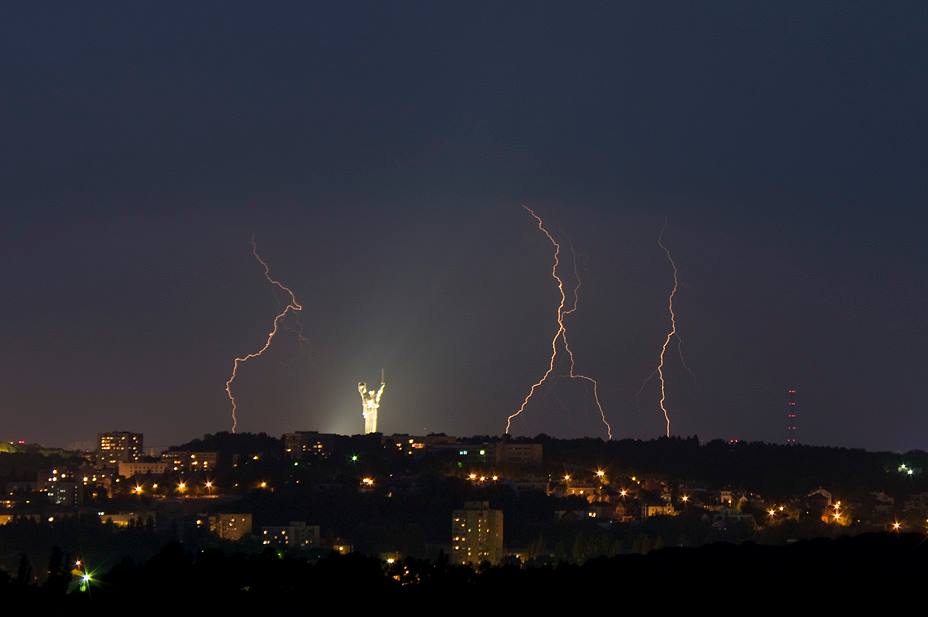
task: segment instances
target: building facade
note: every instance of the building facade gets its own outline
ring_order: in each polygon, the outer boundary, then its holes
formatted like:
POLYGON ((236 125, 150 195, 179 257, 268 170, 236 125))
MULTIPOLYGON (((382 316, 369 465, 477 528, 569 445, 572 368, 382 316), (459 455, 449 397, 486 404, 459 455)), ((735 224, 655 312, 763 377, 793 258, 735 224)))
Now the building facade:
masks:
POLYGON ((236 541, 240 540, 247 535, 251 534, 252 530, 252 515, 249 513, 220 513, 208 516, 209 532, 221 539, 236 541))
POLYGON ((498 564, 503 556, 503 514, 501 510, 491 509, 489 502, 465 502, 463 509, 454 510, 452 516, 452 562, 456 564, 478 564, 486 561, 492 564, 498 564))
POLYGON ((308 458, 327 459, 334 454, 339 435, 321 433, 314 431, 298 431, 290 433, 282 435, 285 457, 292 459, 301 459, 308 458))
POLYGON ((97 462, 107 465, 115 465, 121 462, 135 462, 141 460, 143 453, 143 434, 124 431, 98 433, 97 462))
POLYGON ((158 461, 121 462, 118 463, 118 475, 127 479, 137 475, 160 475, 166 472, 168 468, 167 462, 158 461))
POLYGON ((181 472, 214 471, 218 463, 218 453, 202 451, 201 452, 181 451, 168 451, 162 453, 161 460, 166 466, 165 471, 181 472))
POLYGON ((537 443, 533 443, 511 442, 505 441, 498 444, 495 452, 497 464, 504 467, 519 468, 541 469, 543 464, 543 444, 537 443))
POLYGON ((287 526, 270 526, 262 527, 261 532, 262 543, 266 545, 277 545, 301 548, 311 548, 318 547, 320 543, 320 529, 318 525, 309 525, 303 521, 291 521, 287 526))

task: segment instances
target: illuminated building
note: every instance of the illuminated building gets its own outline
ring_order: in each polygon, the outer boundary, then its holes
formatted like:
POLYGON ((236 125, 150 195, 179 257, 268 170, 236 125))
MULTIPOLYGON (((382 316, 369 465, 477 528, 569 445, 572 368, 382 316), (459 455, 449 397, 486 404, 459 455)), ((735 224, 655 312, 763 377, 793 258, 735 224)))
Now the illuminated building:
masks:
POLYGON ((252 515, 248 513, 220 513, 208 516, 209 532, 221 539, 235 541, 241 540, 245 536, 251 534, 252 530, 252 515))
POLYGON ((50 483, 46 487, 45 492, 50 502, 56 505, 79 506, 83 504, 83 500, 84 494, 83 485, 75 480, 69 481, 58 481, 50 483))
POLYGON ((161 458, 162 462, 166 464, 166 471, 183 472, 210 471, 216 468, 218 461, 218 452, 169 451, 162 453, 161 458))
POLYGON ((641 515, 642 519, 645 519, 658 516, 675 516, 678 514, 672 504, 642 504, 641 515))
POLYGON ((426 441, 427 438, 422 436, 413 436, 406 434, 395 434, 382 437, 381 442, 386 449, 395 448, 396 454, 411 456, 424 454, 427 446, 426 441))
POLYGON ((109 523, 116 527, 125 528, 132 526, 136 526, 140 527, 149 524, 153 526, 155 522, 155 514, 150 512, 122 512, 106 513, 100 512, 99 517, 101 523, 109 523))
POLYGON ((462 466, 471 467, 483 467, 488 466, 514 470, 528 470, 533 469, 540 470, 543 462, 543 443, 516 442, 505 440, 497 442, 464 442, 442 443, 433 445, 426 442, 426 448, 438 451, 453 451, 457 453, 458 459, 462 466))
POLYGON ((594 501, 599 493, 599 486, 592 483, 570 483, 563 487, 563 495, 570 496, 577 496, 585 499, 590 502, 594 501))
POLYGON ((79 506, 83 504, 85 495, 84 484, 80 482, 80 477, 74 469, 58 468, 53 468, 46 474, 38 474, 34 490, 44 493, 50 502, 55 505, 79 506))
POLYGON ((264 545, 277 545, 307 548, 318 547, 320 543, 320 529, 318 525, 308 525, 303 521, 292 521, 286 526, 266 526, 261 528, 261 540, 264 545))
POLYGON ((378 414, 381 400, 385 387, 384 377, 382 372, 381 378, 379 386, 376 390, 368 390, 366 383, 362 382, 358 383, 358 390, 362 400, 362 415, 364 419, 364 434, 369 434, 378 432, 378 414))
POLYGON ((143 435, 139 433, 117 431, 98 434, 98 440, 97 455, 99 463, 114 465, 120 462, 135 462, 141 459, 143 451, 143 435))
POLYGON ((489 502, 465 502, 464 508, 452 512, 452 562, 456 564, 478 564, 486 561, 492 564, 499 563, 503 555, 503 511, 489 508, 489 502))
POLYGON ((150 461, 128 462, 122 461, 118 463, 118 475, 128 479, 136 475, 162 475, 168 468, 167 463, 162 461, 150 461))
POLYGON ((335 434, 326 434, 313 431, 298 431, 290 433, 282 435, 285 457, 292 459, 314 458, 325 459, 331 457, 336 448, 336 444, 340 436, 335 434))

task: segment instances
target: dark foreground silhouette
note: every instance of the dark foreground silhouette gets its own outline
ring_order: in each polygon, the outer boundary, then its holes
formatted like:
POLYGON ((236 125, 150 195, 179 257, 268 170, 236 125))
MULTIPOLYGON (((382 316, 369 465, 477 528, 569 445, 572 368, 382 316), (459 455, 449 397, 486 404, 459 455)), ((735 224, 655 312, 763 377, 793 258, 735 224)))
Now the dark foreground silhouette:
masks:
POLYGON ((531 604, 555 596, 580 602, 619 602, 634 605, 656 601, 659 605, 733 601, 823 603, 844 602, 866 597, 888 601, 921 594, 928 558, 928 547, 922 534, 867 534, 855 537, 801 541, 785 546, 715 544, 696 548, 667 548, 645 554, 593 559, 582 565, 560 565, 520 568, 516 565, 466 567, 449 565, 446 561, 403 560, 389 565, 377 559, 360 555, 330 556, 314 562, 269 550, 260 555, 226 554, 217 550, 186 551, 179 543, 168 544, 150 560, 136 565, 127 559, 104 572, 93 572, 90 581, 84 581, 53 555, 50 574, 39 584, 31 572, 0 573, 0 597, 11 600, 60 598, 74 604, 133 601, 160 602, 192 599, 217 606, 241 602, 304 598, 308 601, 336 601, 350 604, 442 598, 467 603, 499 598, 531 604))

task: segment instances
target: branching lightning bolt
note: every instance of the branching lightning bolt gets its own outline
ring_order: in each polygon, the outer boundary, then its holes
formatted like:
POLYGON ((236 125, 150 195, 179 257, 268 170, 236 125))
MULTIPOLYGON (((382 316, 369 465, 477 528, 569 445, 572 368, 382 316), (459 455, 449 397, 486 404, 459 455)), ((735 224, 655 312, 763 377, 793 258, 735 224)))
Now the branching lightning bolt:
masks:
POLYGON ((692 378, 695 384, 696 379, 696 375, 689 366, 687 362, 685 357, 683 348, 684 346, 684 342, 678 331, 676 334, 678 344, 677 346, 679 358, 682 366, 689 374, 692 378))
POLYGON ((552 235, 545 227, 543 221, 530 207, 522 205, 536 221, 539 229, 543 232, 554 247, 553 264, 551 274, 557 285, 560 296, 560 300, 556 312, 557 329, 551 343, 551 354, 548 367, 542 377, 535 383, 531 387, 517 410, 507 418, 505 434, 509 434, 511 427, 512 420, 523 413, 529 401, 540 386, 544 384, 554 370, 557 354, 557 343, 565 331, 563 319, 563 313, 566 302, 566 298, 563 282, 558 273, 560 253, 560 246, 552 235))
MULTIPOLYGON (((595 401, 607 430, 608 438, 612 440, 612 431, 606 417, 598 395, 598 383, 595 379, 582 374, 576 373, 574 356, 569 346, 565 321, 566 316, 575 312, 577 308, 580 280, 578 275, 577 279, 578 283, 574 290, 574 303, 570 309, 566 309, 567 297, 565 291, 563 279, 559 276, 560 256, 560 245, 545 226, 543 221, 530 207, 522 205, 525 210, 537 221, 538 229, 544 233, 554 248, 551 275, 557 286, 560 295, 560 299, 555 313, 557 328, 551 342, 551 354, 547 370, 538 381, 533 384, 516 411, 507 418, 505 434, 509 434, 513 419, 522 414, 535 393, 548 379, 554 371, 557 359, 558 349, 558 340, 563 339, 564 348, 569 358, 569 378, 587 381, 592 384, 595 401)), ((577 275, 576 260, 574 260, 574 268, 577 275)))
MULTIPOLYGON (((608 439, 612 440, 612 430, 606 416, 598 394, 598 382, 594 379, 586 375, 575 372, 575 360, 574 355, 569 345, 567 333, 566 325, 562 324, 563 329, 562 336, 565 350, 569 358, 569 377, 573 379, 582 380, 586 381, 592 384, 592 389, 594 401, 600 413, 602 422, 606 426, 607 430, 608 439)), ((571 244, 571 250, 573 257, 573 265, 576 282, 573 295, 574 297, 573 305, 567 310, 562 313, 563 317, 573 314, 577 311, 579 299, 579 291, 582 284, 577 265, 576 254, 571 244)))
MULTIPOLYGON (((274 318, 272 327, 267 336, 265 343, 259 350, 234 359, 233 368, 230 376, 226 382, 225 390, 231 403, 232 433, 236 433, 238 421, 237 414, 237 403, 232 391, 232 384, 236 378, 239 366, 248 361, 264 354, 269 348, 280 327, 280 323, 288 314, 302 311, 303 307, 297 300, 293 291, 271 276, 269 266, 258 253, 255 238, 251 239, 253 257, 264 267, 264 276, 271 284, 289 295, 290 301, 274 318)), ((299 337, 302 341, 302 333, 299 337)))
POLYGON ((668 298, 668 310, 670 317, 671 328, 667 333, 662 346, 656 371, 658 375, 660 386, 660 393, 659 406, 664 416, 666 424, 666 436, 671 437, 671 421, 666 405, 666 384, 664 372, 665 357, 667 349, 672 339, 677 333, 676 316, 673 306, 673 301, 679 287, 677 267, 669 250, 663 242, 663 236, 666 229, 666 222, 658 237, 658 244, 664 251, 673 271, 673 286, 668 298))

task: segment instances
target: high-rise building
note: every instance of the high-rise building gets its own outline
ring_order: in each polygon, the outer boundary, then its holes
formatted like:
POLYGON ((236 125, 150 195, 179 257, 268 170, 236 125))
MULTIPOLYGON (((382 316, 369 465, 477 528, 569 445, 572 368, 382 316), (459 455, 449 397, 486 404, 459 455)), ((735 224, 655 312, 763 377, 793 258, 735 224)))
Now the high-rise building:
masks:
POLYGON ((123 431, 99 433, 98 436, 97 459, 99 463, 115 465, 120 462, 138 462, 143 456, 143 434, 123 431))
POLYGON ((797 399, 797 392, 795 388, 789 388, 788 392, 786 422, 786 442, 789 446, 798 444, 799 416, 799 409, 797 399))
POLYGON ((454 510, 452 516, 452 561, 456 564, 478 564, 486 561, 492 564, 499 563, 503 555, 503 514, 501 510, 491 509, 489 502, 465 502, 463 509, 454 510))

